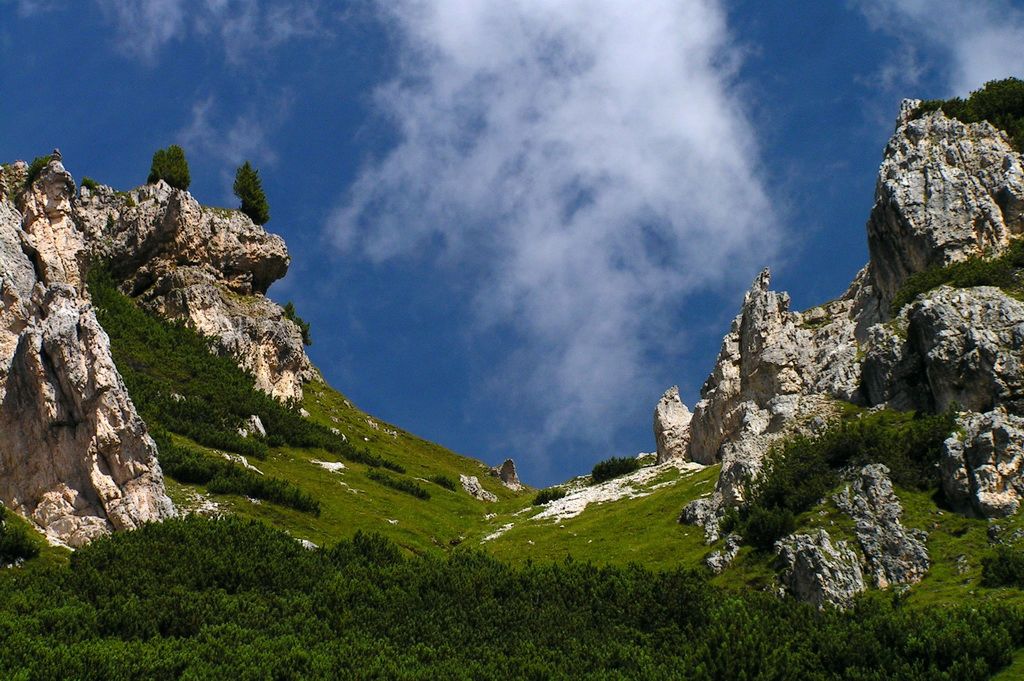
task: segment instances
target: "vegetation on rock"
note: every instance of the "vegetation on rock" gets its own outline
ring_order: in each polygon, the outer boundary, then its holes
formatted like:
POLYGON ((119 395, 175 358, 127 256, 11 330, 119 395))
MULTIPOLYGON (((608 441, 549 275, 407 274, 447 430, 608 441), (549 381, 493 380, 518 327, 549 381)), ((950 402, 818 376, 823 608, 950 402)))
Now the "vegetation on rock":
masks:
POLYGON ((534 498, 532 502, 533 505, 541 505, 563 498, 567 495, 567 491, 563 488, 557 487, 551 487, 539 491, 534 498))
POLYGON ((640 461, 634 457, 612 457, 595 464, 592 470, 591 477, 593 483, 599 483, 624 475, 631 473, 639 469, 641 465, 640 461))
POLYGON ((1024 239, 1015 239, 1005 251, 994 257, 979 256, 944 266, 933 267, 911 275, 895 295, 891 305, 891 311, 895 313, 911 302, 919 295, 945 284, 958 288, 965 288, 977 286, 995 286, 1012 295, 1022 296, 1024 290, 1024 239))
POLYGON ((946 100, 927 100, 922 102, 914 113, 915 118, 931 111, 941 110, 944 114, 965 123, 987 121, 1008 134, 1017 151, 1024 151, 1024 81, 1013 77, 1004 79, 989 81, 981 89, 972 92, 966 100, 958 97, 946 100))
POLYGON ((39 553, 39 548, 23 527, 14 525, 8 521, 6 508, 0 503, 0 567, 20 561, 36 557, 39 553))
POLYGON ((257 170, 252 167, 250 163, 247 161, 237 169, 233 188, 234 194, 241 200, 240 210, 248 216, 256 225, 263 225, 270 220, 269 205, 257 170))
POLYGON ((289 300, 283 308, 284 316, 298 326, 302 336, 303 344, 308 346, 312 345, 312 341, 310 331, 310 324, 301 318, 296 311, 293 303, 289 300))
POLYGON ((171 145, 167 148, 158 150, 154 153, 147 183, 152 184, 162 180, 172 187, 185 191, 189 188, 191 181, 189 167, 183 149, 177 145, 171 145))

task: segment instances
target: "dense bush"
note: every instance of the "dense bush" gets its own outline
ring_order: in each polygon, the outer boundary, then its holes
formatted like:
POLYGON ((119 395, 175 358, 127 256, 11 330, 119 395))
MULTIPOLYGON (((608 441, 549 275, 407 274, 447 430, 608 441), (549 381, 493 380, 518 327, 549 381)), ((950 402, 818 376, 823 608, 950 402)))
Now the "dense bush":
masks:
POLYGON ((891 309, 894 314, 921 294, 945 284, 960 288, 979 286, 995 286, 1011 292, 1020 291, 1024 286, 1024 239, 1017 239, 998 257, 985 257, 979 256, 945 266, 933 267, 911 275, 897 292, 891 304, 891 309))
POLYGON ((81 186, 86 188, 94 192, 99 188, 99 183, 90 177, 84 176, 81 181, 81 186))
POLYGON ((99 320, 110 337, 113 357, 133 399, 147 423, 185 436, 203 445, 258 458, 266 457, 267 446, 318 447, 353 461, 376 467, 386 467, 401 472, 402 466, 364 450, 359 450, 328 429, 301 416, 298 405, 285 405, 255 388, 253 377, 240 369, 230 357, 218 355, 211 340, 182 325, 169 323, 143 311, 129 298, 118 291, 109 267, 94 265, 89 270, 88 285, 99 320), (237 431, 252 414, 258 415, 268 433, 266 440, 241 436, 237 431))
POLYGON ((1024 587, 1024 551, 1019 546, 999 545, 994 552, 982 559, 982 582, 985 586, 994 587, 1007 586, 1024 587))
POLYGON ((262 225, 270 220, 269 207, 258 172, 247 160, 236 172, 236 176, 233 187, 234 193, 241 201, 240 210, 248 216, 256 225, 262 225))
POLYGON ((511 567, 475 551, 458 551, 450 558, 402 558, 396 546, 376 535, 361 535, 326 549, 308 551, 285 534, 258 523, 188 517, 105 538, 73 553, 68 567, 0 571, 0 677, 43 679, 334 679, 338 678, 495 679, 860 679, 967 681, 987 678, 1010 662, 1015 648, 1024 643, 1024 610, 1013 604, 972 603, 968 606, 913 608, 888 598, 862 598, 850 612, 824 611, 765 593, 732 594, 714 587, 700 574, 680 569, 656 572, 637 566, 614 568, 571 562, 511 567))
POLYGON ((532 501, 532 505, 542 505, 563 498, 567 495, 567 491, 565 489, 558 487, 551 487, 539 491, 532 501))
POLYGON ((171 145, 166 149, 157 150, 153 155, 151 167, 147 182, 151 184, 162 180, 172 187, 182 190, 187 190, 190 185, 190 170, 183 149, 177 145, 171 145))
POLYGON ((635 471, 639 469, 641 465, 639 460, 634 457, 612 457, 596 464, 592 470, 591 477, 593 483, 600 483, 635 471))
POLYGON ((285 317, 294 323, 299 327, 304 345, 312 345, 312 341, 310 331, 310 324, 304 320, 298 315, 292 302, 290 300, 283 308, 283 312, 285 317))
POLYGON ((32 184, 39 176, 52 159, 52 155, 36 156, 28 167, 25 182, 25 188, 30 187, 32 184))
POLYGON ((430 481, 442 487, 451 491, 455 491, 457 488, 455 480, 442 474, 438 474, 429 478, 430 481))
POLYGON ((931 111, 942 110, 946 115, 966 123, 986 121, 1007 133, 1018 151, 1024 151, 1024 81, 1012 77, 1007 79, 990 81, 980 89, 971 93, 967 99, 955 98, 948 100, 929 100, 922 102, 914 114, 918 116, 931 111))
POLYGON ((321 509, 319 501, 290 482, 281 479, 265 476, 224 459, 217 459, 189 447, 174 444, 167 433, 155 430, 153 434, 158 446, 160 463, 164 472, 180 482, 205 485, 210 492, 218 494, 235 494, 267 501, 319 516, 321 509))
POLYGON ((39 548, 27 531, 23 527, 13 525, 8 521, 6 508, 0 503, 0 567, 20 561, 36 557, 39 553, 39 548))
POLYGON ((883 410, 872 413, 858 413, 840 421, 818 437, 795 436, 769 453, 761 475, 749 484, 750 500, 747 506, 726 517, 722 530, 739 532, 749 544, 768 550, 777 539, 793 531, 796 516, 809 510, 840 483, 840 469, 880 462, 888 467, 894 484, 906 488, 925 490, 937 487, 939 483, 938 465, 943 442, 954 430, 956 425, 953 413, 930 415, 883 410))
POLYGON ((373 470, 367 472, 367 477, 380 484, 405 493, 423 500, 429 500, 431 495, 428 490, 415 482, 404 478, 400 478, 381 472, 373 470))

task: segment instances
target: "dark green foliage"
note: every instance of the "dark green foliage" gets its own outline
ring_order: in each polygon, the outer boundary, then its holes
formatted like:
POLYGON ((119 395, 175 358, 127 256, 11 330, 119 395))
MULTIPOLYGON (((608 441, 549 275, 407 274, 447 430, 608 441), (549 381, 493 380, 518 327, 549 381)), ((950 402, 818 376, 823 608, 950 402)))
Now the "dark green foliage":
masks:
POLYGON ((101 324, 110 337, 113 357, 135 403, 150 427, 161 427, 207 446, 264 459, 268 447, 288 446, 323 449, 355 462, 402 471, 402 466, 363 450, 358 450, 328 429, 301 417, 297 405, 284 405, 254 387, 254 379, 238 367, 231 358, 217 355, 212 341, 183 326, 160 320, 137 307, 132 300, 118 291, 108 268, 95 264, 88 274, 89 289, 101 324), (268 432, 267 440, 239 435, 238 430, 251 414, 258 415, 268 432))
POLYGON ((1018 151, 1024 150, 1024 81, 1012 77, 1007 79, 990 81, 980 89, 972 92, 967 99, 955 98, 948 100, 928 100, 923 102, 914 113, 915 117, 940 109, 948 116, 966 123, 985 121, 1006 132, 1010 137, 1013 144, 1018 151))
POLYGON ((69 565, 47 570, 0 570, 0 677, 42 679, 326 679, 349 678, 453 679, 823 679, 972 681, 987 678, 1010 662, 1014 649, 1024 643, 1024 610, 1012 604, 973 603, 969 606, 913 609, 888 598, 862 598, 850 612, 825 611, 763 593, 733 594, 711 586, 701 574, 679 569, 657 573, 640 567, 598 567, 577 562, 510 567, 480 553, 461 550, 449 558, 402 558, 396 546, 376 535, 359 534, 328 549, 309 551, 280 531, 234 518, 212 520, 188 516, 100 539, 73 554, 69 565))
POLYGON ((532 501, 532 505, 542 505, 562 498, 566 496, 567 492, 565 489, 557 487, 551 487, 539 491, 532 501))
POLYGON ((303 343, 308 346, 312 345, 312 341, 310 333, 310 324, 304 320, 297 314, 293 303, 289 301, 283 308, 284 316, 299 326, 301 332, 303 343))
POLYGON ((91 191, 95 191, 99 188, 99 183, 93 179, 87 176, 84 176, 81 181, 81 186, 86 188, 91 191))
POLYGON ((19 561, 36 557, 39 553, 39 548, 23 527, 13 525, 8 521, 6 508, 0 503, 0 567, 19 561))
POLYGON ((190 185, 190 170, 183 149, 177 145, 171 145, 166 149, 161 149, 156 151, 153 156, 151 169, 146 182, 151 184, 163 180, 172 187, 182 190, 187 190, 190 185))
POLYGON ((429 478, 430 481, 442 487, 451 491, 456 491, 456 482, 451 478, 442 474, 438 474, 429 478))
POLYGON ((270 217, 269 210, 269 205, 260 180, 258 170, 254 169, 247 160, 242 166, 237 169, 233 189, 234 193, 241 201, 240 210, 248 216, 256 225, 262 225, 269 221, 270 217))
POLYGON ((982 584, 989 587, 1011 586, 1020 588, 1024 588, 1024 551, 1019 546, 999 545, 992 554, 985 556, 982 560, 982 584))
POLYGON ((373 470, 367 471, 367 477, 380 484, 405 493, 423 500, 430 500, 430 494, 425 488, 411 480, 396 477, 389 474, 373 470))
POLYGON ((956 426, 954 414, 926 415, 883 410, 871 413, 861 413, 842 420, 816 438, 796 436, 768 454, 761 477, 750 484, 750 504, 728 516, 723 523, 723 530, 739 532, 747 542, 759 548, 769 549, 777 539, 793 531, 796 516, 809 510, 840 483, 840 469, 880 462, 888 467, 894 484, 906 488, 924 490, 935 488, 939 483, 938 465, 943 443, 956 426))
POLYGON ((638 459, 631 457, 612 457, 596 464, 592 470, 591 477, 593 483, 600 483, 635 471, 639 469, 641 464, 638 459))
POLYGON ((25 188, 30 187, 39 176, 44 168, 47 166, 52 159, 51 155, 37 156, 31 163, 28 168, 25 180, 25 188))
POLYGON ((156 431, 152 434, 158 445, 160 464, 166 474, 183 483, 205 485, 210 492, 218 494, 235 494, 268 501, 318 516, 321 510, 319 501, 290 482, 261 475, 226 460, 214 458, 194 449, 174 444, 167 433, 156 431))
POLYGON ((997 257, 976 257, 946 266, 934 267, 911 275, 896 294, 890 308, 894 314, 921 294, 945 284, 960 288, 979 286, 994 286, 999 287, 1011 293, 1021 292, 1024 286, 1024 239, 1018 239, 997 257))

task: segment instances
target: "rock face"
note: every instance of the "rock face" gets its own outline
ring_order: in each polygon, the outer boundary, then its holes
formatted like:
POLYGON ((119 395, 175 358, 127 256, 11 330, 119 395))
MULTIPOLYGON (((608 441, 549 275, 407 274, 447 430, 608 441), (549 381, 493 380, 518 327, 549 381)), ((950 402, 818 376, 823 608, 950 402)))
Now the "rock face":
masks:
POLYGON ((498 500, 496 495, 484 489, 476 476, 460 475, 460 481, 465 491, 475 498, 483 501, 494 502, 498 500))
POLYGON ((688 458, 702 464, 722 463, 722 471, 713 495, 692 502, 683 512, 681 521, 704 525, 708 541, 718 538, 717 524, 726 507, 743 504, 747 481, 759 476, 764 457, 773 444, 795 433, 815 434, 836 414, 837 401, 931 411, 956 405, 973 412, 988 412, 1000 404, 1012 414, 1024 415, 1024 305, 996 288, 951 289, 945 286, 928 292, 892 316, 890 302, 910 274, 984 253, 997 253, 1024 231, 1024 165, 1004 134, 987 123, 964 125, 937 112, 912 120, 910 115, 919 102, 907 100, 885 153, 867 229, 871 259, 840 298, 802 313, 791 311, 788 294, 771 291, 767 269, 752 284, 727 335, 689 423, 688 458))
POLYGON ((874 205, 867 226, 869 248, 875 285, 885 307, 909 275, 935 265, 944 265, 975 255, 1004 248, 1012 235, 1024 233, 1024 170, 1020 155, 1013 150, 1005 133, 986 123, 964 124, 937 111, 910 121, 910 112, 920 103, 912 99, 904 102, 897 130, 887 146, 879 174, 874 205))
POLYGON ((941 465, 943 489, 949 502, 962 512, 983 517, 1004 517, 1017 512, 1024 494, 1024 418, 1008 414, 1002 408, 982 414, 968 413, 960 415, 959 424, 964 433, 957 433, 945 441, 941 465))
POLYGON ((518 491, 524 488, 517 475, 516 466, 513 459, 507 458, 500 467, 495 467, 491 469, 491 474, 500 479, 503 484, 511 490, 518 491))
POLYGON ((155 446, 132 403, 110 355, 109 339, 100 327, 83 288, 82 265, 87 259, 82 235, 73 218, 74 182, 58 161, 52 161, 22 195, 19 209, 0 198, 0 381, 0 501, 35 522, 51 540, 77 547, 112 529, 128 529, 173 515, 174 509, 166 495, 155 446))
POLYGON ((690 431, 689 427, 692 415, 686 406, 680 401, 678 386, 673 386, 664 393, 655 408, 653 425, 657 450, 656 463, 661 464, 673 459, 686 459, 690 437, 690 431))
POLYGON ((797 599, 815 604, 820 608, 827 604, 843 607, 849 606, 856 595, 866 589, 857 554, 843 540, 833 543, 827 531, 821 529, 813 534, 793 534, 775 543, 782 567, 780 581, 788 592, 797 599))
POLYGON ((732 562, 738 554, 742 544, 741 539, 737 534, 731 534, 725 538, 725 543, 722 549, 711 552, 704 560, 705 565, 715 574, 721 574, 732 562))
POLYGON ((894 584, 911 584, 919 582, 927 573, 930 563, 926 544, 927 534, 919 530, 908 530, 901 524, 902 506, 894 492, 887 467, 879 463, 862 467, 853 482, 834 497, 837 506, 855 521, 857 538, 878 587, 885 588, 894 584))
POLYGON ((203 334, 216 338, 223 352, 235 358, 241 367, 253 375, 257 387, 281 400, 301 399, 303 384, 319 376, 306 355, 299 326, 285 317, 282 308, 263 295, 271 283, 285 275, 290 259, 282 239, 263 230, 239 211, 202 207, 189 193, 172 188, 162 181, 121 195, 102 185, 94 191, 84 188, 73 209, 93 255, 108 260, 124 291, 135 298, 144 306, 166 318, 185 322, 203 334))

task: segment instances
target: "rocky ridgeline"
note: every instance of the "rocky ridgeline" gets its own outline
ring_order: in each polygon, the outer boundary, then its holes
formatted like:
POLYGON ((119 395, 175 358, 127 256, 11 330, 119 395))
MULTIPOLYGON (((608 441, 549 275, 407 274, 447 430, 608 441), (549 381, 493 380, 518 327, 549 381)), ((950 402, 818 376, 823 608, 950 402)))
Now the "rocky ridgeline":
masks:
MULTIPOLYGON (((934 411, 959 406, 964 433, 948 440, 941 473, 946 494, 964 512, 990 517, 1016 512, 1024 489, 1022 445, 1024 406, 1024 305, 993 286, 957 289, 944 286, 925 293, 893 314, 890 308, 898 290, 914 273, 981 255, 998 253, 1024 232, 1024 162, 1003 133, 987 123, 964 124, 937 112, 912 119, 918 101, 904 101, 894 134, 886 148, 867 229, 870 261, 840 298, 805 312, 792 312, 788 294, 770 291, 770 273, 763 270, 746 294, 691 416, 670 389, 655 410, 655 433, 660 457, 679 457, 704 464, 722 463, 721 475, 713 493, 686 506, 680 520, 704 526, 708 541, 717 540, 719 522, 726 508, 743 503, 747 481, 757 476, 771 445, 796 433, 817 434, 836 416, 838 400, 863 405, 934 411)), ((921 538, 899 526, 899 501, 878 491, 891 484, 884 475, 869 484, 863 472, 843 503, 858 525, 858 538, 875 582, 882 585, 917 581, 928 566, 921 538)), ((834 545, 828 536, 802 535, 779 546, 791 590, 813 601, 845 602, 863 578, 849 566, 848 547, 834 545), (812 564, 843 576, 832 594, 801 571, 812 564)))
POLYGON ((257 386, 280 400, 301 399, 303 384, 318 375, 304 352, 300 330, 264 292, 286 272, 290 260, 284 243, 238 212, 202 207, 191 195, 160 182, 123 193, 101 186, 76 192, 75 182, 56 156, 26 188, 27 165, 18 162, 0 170, 0 501, 33 521, 54 541, 77 547, 110 530, 128 529, 175 514, 165 491, 156 448, 125 389, 111 357, 108 338, 97 322, 83 279, 87 262, 107 261, 123 290, 145 307, 169 319, 180 320, 216 340, 220 348, 254 376, 257 386))

